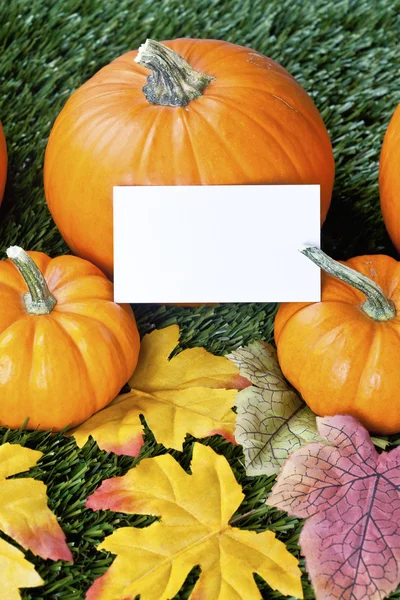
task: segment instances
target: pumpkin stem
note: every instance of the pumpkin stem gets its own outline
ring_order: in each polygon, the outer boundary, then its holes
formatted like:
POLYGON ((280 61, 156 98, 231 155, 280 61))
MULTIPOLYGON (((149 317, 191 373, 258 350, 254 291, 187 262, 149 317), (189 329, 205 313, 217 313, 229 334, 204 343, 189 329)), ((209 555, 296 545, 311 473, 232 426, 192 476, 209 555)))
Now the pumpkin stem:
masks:
POLYGON ((361 306, 362 310, 371 318, 377 321, 387 321, 396 317, 396 311, 394 303, 386 297, 383 291, 378 284, 366 276, 351 268, 343 264, 332 259, 317 247, 310 246, 306 246, 298 250, 326 272, 341 280, 365 294, 367 299, 361 306))
POLYGON ((25 308, 29 314, 40 315, 49 314, 53 309, 56 303, 56 299, 52 295, 42 274, 34 262, 26 252, 21 248, 17 246, 12 246, 6 250, 7 255, 19 271, 23 278, 28 288, 29 292, 24 295, 25 308))
POLYGON ((186 106, 192 100, 201 96, 203 91, 215 78, 195 70, 176 52, 164 45, 148 38, 145 43, 140 46, 137 56, 134 61, 153 71, 148 77, 143 91, 149 103, 158 105, 178 107, 186 106))

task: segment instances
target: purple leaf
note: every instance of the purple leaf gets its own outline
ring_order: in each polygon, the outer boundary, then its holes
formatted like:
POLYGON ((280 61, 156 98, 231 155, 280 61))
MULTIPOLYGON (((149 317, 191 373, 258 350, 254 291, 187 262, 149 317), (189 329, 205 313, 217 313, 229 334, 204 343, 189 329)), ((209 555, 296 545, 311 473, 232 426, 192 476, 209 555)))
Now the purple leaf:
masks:
POLYGON ((319 433, 330 445, 311 443, 294 452, 285 463, 267 503, 285 511, 292 516, 308 519, 303 528, 299 540, 302 552, 306 559, 306 566, 318 600, 380 600, 396 589, 400 581, 400 448, 378 455, 367 432, 353 417, 343 416, 317 419, 319 433))

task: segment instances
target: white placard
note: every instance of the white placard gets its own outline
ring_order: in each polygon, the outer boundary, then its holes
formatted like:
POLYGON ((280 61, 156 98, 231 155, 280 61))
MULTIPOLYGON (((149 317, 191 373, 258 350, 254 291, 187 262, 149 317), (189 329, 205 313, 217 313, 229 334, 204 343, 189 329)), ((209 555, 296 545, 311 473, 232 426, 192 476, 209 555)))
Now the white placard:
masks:
POLYGON ((320 270, 297 250, 306 243, 320 247, 320 189, 318 185, 239 185, 234 186, 127 186, 114 188, 114 294, 116 302, 137 303, 193 303, 234 302, 320 301, 320 270))

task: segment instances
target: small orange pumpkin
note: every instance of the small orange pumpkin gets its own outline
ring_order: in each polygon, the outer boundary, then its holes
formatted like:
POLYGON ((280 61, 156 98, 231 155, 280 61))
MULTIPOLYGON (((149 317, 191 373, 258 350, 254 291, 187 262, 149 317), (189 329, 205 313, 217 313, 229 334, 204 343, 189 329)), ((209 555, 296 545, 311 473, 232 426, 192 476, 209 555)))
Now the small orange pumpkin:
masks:
POLYGON ((383 434, 392 434, 400 431, 400 370, 397 363, 400 352, 400 263, 390 257, 381 255, 356 257, 342 263, 334 261, 317 248, 307 248, 302 252, 328 273, 322 272, 322 301, 317 303, 284 303, 280 305, 275 321, 275 338, 280 366, 286 378, 298 390, 309 407, 318 415, 348 414, 354 416, 372 432, 383 434))
POLYGON ((395 111, 385 135, 383 145, 381 150, 379 174, 379 186, 381 206, 383 216, 386 227, 393 243, 400 253, 400 104, 395 111))
MULTIPOLYGON (((128 52, 103 68, 73 94, 59 115, 51 132, 45 155, 44 178, 46 200, 57 227, 74 253, 93 262, 109 276, 113 276, 112 186, 250 184, 321 184, 321 221, 325 219, 330 204, 334 173, 334 162, 330 140, 322 119, 312 100, 292 76, 274 61, 250 49, 222 41, 184 38, 160 43, 149 40, 137 51, 128 52)), ((144 227, 143 223, 132 223, 133 236, 136 227, 144 227)))
POLYGON ((1 204, 3 197, 4 190, 6 181, 8 160, 7 153, 6 142, 1 122, 0 123, 0 204, 1 204))
POLYGON ((61 256, 53 259, 40 252, 25 253, 20 247, 10 247, 7 252, 9 259, 0 262, 0 425, 15 428, 20 427, 28 417, 28 428, 60 430, 66 426, 79 424, 113 400, 135 369, 139 351, 139 335, 131 308, 127 305, 119 305, 113 302, 113 286, 99 269, 85 260, 71 256, 61 256))

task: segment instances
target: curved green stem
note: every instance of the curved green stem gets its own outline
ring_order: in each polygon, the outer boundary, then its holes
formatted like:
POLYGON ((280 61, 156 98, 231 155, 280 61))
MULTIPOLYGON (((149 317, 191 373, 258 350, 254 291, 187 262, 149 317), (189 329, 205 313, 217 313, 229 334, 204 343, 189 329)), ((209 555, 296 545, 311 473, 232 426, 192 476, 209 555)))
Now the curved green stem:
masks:
POLYGON ((396 310, 393 302, 385 296, 383 291, 377 283, 355 270, 332 259, 321 250, 312 246, 306 246, 299 251, 306 256, 327 273, 341 280, 360 291, 366 296, 366 300, 361 307, 364 312, 371 318, 377 321, 387 321, 396 317, 396 310))
POLYGON ((195 70, 178 54, 166 46, 154 40, 148 39, 140 47, 135 61, 153 71, 148 77, 143 91, 149 103, 158 105, 178 107, 186 106, 192 100, 201 96, 204 90, 215 78, 195 70))
POLYGON ((56 304, 56 300, 50 291, 42 274, 34 262, 24 250, 17 246, 11 246, 6 252, 8 257, 14 264, 22 276, 28 288, 29 292, 24 295, 24 301, 26 310, 29 314, 40 315, 49 314, 53 309, 56 304))

